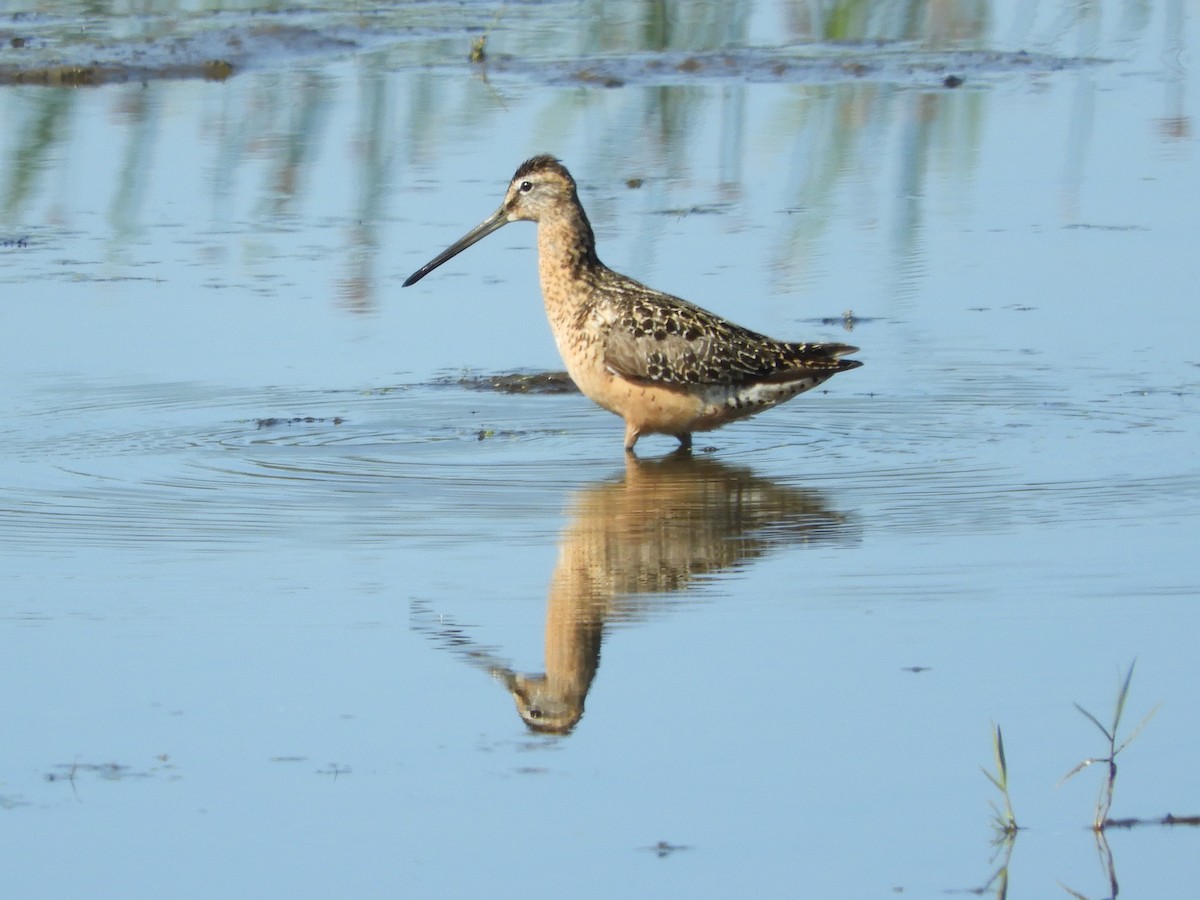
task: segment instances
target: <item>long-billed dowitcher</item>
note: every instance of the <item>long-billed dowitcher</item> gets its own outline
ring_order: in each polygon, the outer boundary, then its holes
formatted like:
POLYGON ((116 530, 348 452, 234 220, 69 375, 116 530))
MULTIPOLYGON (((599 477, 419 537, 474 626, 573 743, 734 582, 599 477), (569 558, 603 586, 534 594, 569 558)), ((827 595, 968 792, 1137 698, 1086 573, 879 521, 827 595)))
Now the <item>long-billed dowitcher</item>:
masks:
POLYGON ((536 221, 540 280, 546 312, 560 353, 574 382, 587 397, 625 420, 625 451, 632 451, 640 435, 654 433, 675 435, 683 449, 691 446, 692 432, 709 430, 768 409, 818 385, 839 372, 861 366, 859 361, 839 359, 858 349, 841 343, 796 343, 776 340, 742 327, 675 296, 654 290, 605 266, 596 255, 594 235, 569 171, 554 156, 538 155, 524 162, 517 170, 497 211, 406 279, 405 288, 510 221, 536 221))

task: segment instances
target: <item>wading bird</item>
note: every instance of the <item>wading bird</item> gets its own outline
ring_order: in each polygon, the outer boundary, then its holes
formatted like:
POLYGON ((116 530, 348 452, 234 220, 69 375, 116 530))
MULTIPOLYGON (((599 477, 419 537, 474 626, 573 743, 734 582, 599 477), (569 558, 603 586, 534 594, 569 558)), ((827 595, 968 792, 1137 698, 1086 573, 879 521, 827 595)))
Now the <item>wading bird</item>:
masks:
POLYGON ((602 407, 622 417, 626 424, 624 448, 631 452, 642 434, 661 433, 675 436, 683 449, 690 448, 693 432, 709 430, 768 409, 818 385, 838 373, 861 366, 861 362, 839 358, 858 349, 846 344, 783 342, 746 329, 682 299, 648 287, 605 266, 596 255, 594 235, 569 171, 553 156, 539 154, 518 167, 498 210, 404 281, 407 288, 468 247, 512 221, 536 221, 540 280, 546 312, 560 353, 570 376, 582 393, 602 407))

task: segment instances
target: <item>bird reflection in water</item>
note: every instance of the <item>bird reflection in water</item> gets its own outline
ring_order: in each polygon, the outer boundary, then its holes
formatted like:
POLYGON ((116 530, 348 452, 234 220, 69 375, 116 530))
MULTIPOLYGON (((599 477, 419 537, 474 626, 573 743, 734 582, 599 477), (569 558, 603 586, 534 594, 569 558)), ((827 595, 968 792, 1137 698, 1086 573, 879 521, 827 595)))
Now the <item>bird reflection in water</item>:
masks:
POLYGON ((533 732, 569 734, 583 716, 586 697, 597 670, 605 627, 613 623, 635 621, 674 601, 699 578, 733 570, 777 547, 821 541, 856 541, 857 529, 848 517, 830 508, 821 493, 773 483, 744 468, 682 453, 654 461, 628 457, 623 479, 584 487, 573 500, 549 589, 545 633, 545 673, 521 673, 503 660, 498 650, 478 644, 446 617, 433 614, 425 601, 413 601, 411 626, 474 666, 488 672, 507 688, 523 721, 533 732))

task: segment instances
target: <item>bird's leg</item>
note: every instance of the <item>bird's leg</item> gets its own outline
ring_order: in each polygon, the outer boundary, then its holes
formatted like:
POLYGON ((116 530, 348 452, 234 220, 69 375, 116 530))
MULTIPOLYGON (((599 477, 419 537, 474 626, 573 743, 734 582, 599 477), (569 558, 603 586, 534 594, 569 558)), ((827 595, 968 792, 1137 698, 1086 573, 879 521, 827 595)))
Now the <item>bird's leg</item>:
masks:
POLYGON ((627 423, 624 445, 624 450, 628 453, 632 453, 640 435, 640 431, 631 423, 627 423))
POLYGON ((675 435, 675 436, 679 442, 679 451, 690 451, 692 447, 692 434, 689 432, 684 432, 675 435))

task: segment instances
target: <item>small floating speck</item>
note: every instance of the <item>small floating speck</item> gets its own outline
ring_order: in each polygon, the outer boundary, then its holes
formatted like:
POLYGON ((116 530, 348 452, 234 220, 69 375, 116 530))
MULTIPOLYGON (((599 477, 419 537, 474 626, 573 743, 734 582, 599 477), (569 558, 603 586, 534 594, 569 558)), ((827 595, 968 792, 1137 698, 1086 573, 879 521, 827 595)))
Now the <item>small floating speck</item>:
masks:
POLYGON ((231 77, 234 71, 233 65, 227 61, 219 59, 205 61, 201 67, 202 75, 204 79, 212 81, 224 81, 231 77))
POLYGON ((687 845, 676 845, 666 841, 661 840, 652 845, 641 849, 653 851, 659 858, 664 858, 676 852, 692 849, 687 845))

